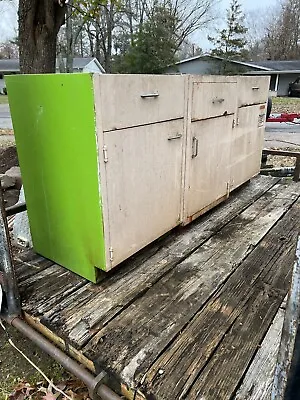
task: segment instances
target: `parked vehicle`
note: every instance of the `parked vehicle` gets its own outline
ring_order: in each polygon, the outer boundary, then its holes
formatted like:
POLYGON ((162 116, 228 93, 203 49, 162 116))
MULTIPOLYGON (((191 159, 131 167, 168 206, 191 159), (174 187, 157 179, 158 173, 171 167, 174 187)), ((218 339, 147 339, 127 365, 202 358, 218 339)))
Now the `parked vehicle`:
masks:
POLYGON ((300 77, 298 77, 295 81, 289 84, 288 92, 288 96, 291 97, 295 97, 300 95, 300 77))

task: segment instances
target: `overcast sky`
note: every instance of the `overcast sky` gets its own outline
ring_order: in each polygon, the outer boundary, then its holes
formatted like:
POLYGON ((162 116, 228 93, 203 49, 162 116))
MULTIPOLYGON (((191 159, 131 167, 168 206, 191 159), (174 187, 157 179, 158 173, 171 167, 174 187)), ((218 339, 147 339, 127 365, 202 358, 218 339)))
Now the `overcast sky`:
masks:
MULTIPOLYGON (((0 43, 16 36, 17 22, 17 0, 5 0, 0 2, 0 43)), ((259 9, 261 9, 263 13, 267 10, 268 6, 274 5, 274 0, 240 0, 244 12, 259 9)), ((206 38, 207 36, 207 32, 195 35, 194 39, 204 50, 208 50, 209 46, 209 43, 206 38)), ((225 11, 228 7, 230 3, 230 0, 220 0, 220 6, 217 8, 220 10, 225 10, 221 14, 224 14, 225 18, 225 11)))

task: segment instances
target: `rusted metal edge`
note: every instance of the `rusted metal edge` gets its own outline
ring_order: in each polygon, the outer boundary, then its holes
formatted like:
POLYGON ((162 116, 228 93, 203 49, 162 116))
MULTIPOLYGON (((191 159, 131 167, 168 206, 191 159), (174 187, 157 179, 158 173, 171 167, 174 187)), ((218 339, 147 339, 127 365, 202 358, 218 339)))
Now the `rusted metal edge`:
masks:
POLYGON ((27 210, 27 208, 26 203, 19 203, 21 204, 16 204, 12 206, 6 208, 5 211, 7 217, 10 216, 20 213, 27 210))
POLYGON ((263 149, 263 154, 274 155, 282 156, 286 156, 300 158, 300 152, 294 151, 281 150, 269 149, 263 149))
POLYGON ((106 381, 107 375, 103 370, 96 376, 92 374, 48 340, 29 325, 20 317, 6 317, 2 315, 2 318, 39 347, 52 358, 62 365, 67 370, 85 383, 88 388, 90 396, 93 400, 122 400, 119 396, 104 383, 106 381))
POLYGON ((296 336, 300 333, 299 323, 300 319, 300 235, 298 239, 296 251, 296 259, 293 267, 291 287, 288 298, 281 338, 275 370, 273 385, 272 389, 271 400, 281 400, 285 399, 286 390, 288 385, 295 349, 296 336))
POLYGON ((4 294, 4 299, 0 313, 3 312, 7 313, 10 316, 17 316, 21 314, 21 304, 13 262, 11 245, 6 214, 3 198, 1 184, 0 182, 0 283, 2 287, 4 294))

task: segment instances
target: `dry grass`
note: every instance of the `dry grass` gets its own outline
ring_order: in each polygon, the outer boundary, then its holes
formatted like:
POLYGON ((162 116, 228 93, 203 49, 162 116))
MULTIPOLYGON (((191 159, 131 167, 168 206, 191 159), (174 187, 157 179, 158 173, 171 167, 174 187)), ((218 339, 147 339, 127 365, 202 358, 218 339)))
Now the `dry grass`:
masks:
POLYGON ((0 104, 8 104, 8 96, 6 95, 0 95, 0 104))
POLYGON ((279 97, 273 97, 272 100, 272 113, 300 113, 300 98, 279 97))

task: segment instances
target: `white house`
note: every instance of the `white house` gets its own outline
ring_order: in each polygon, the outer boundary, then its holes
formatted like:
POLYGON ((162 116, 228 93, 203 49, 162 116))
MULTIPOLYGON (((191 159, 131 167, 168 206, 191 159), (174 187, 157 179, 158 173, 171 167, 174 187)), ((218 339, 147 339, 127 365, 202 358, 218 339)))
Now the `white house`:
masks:
MULTIPOLYGON (((75 57, 73 61, 73 72, 101 73, 105 73, 105 70, 97 59, 92 57, 86 58, 75 57)), ((19 59, 0 59, 0 89, 1 93, 5 86, 4 77, 5 75, 16 74, 20 73, 19 59)), ((57 64, 57 73, 59 70, 59 64, 57 59, 56 66, 57 64)), ((62 61, 65 66, 65 58, 62 61)))
POLYGON ((288 94, 288 89, 289 83, 295 81, 296 77, 300 77, 300 60, 286 61, 276 61, 270 60, 254 62, 249 61, 249 62, 230 60, 225 59, 221 57, 212 56, 207 54, 193 57, 188 59, 182 60, 167 68, 166 73, 199 74, 221 74, 222 68, 224 65, 229 63, 233 72, 237 74, 256 75, 268 75, 271 77, 270 86, 270 91, 274 92, 275 95, 284 96, 288 94))

